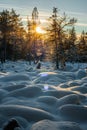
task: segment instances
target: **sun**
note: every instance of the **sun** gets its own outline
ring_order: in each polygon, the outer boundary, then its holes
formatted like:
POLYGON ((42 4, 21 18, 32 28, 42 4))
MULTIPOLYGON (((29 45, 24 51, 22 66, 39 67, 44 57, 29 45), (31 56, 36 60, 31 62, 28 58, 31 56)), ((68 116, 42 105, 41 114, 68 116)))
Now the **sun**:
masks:
POLYGON ((40 34, 44 34, 45 32, 45 30, 44 30, 39 26, 36 27, 36 32, 40 34))

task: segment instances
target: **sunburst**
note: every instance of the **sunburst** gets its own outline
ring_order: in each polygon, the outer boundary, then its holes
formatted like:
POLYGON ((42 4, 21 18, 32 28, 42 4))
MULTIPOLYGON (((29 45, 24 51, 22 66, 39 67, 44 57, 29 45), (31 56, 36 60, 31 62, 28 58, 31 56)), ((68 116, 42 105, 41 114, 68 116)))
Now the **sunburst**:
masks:
POLYGON ((36 27, 36 32, 40 34, 43 34, 47 32, 44 30, 39 26, 36 27))

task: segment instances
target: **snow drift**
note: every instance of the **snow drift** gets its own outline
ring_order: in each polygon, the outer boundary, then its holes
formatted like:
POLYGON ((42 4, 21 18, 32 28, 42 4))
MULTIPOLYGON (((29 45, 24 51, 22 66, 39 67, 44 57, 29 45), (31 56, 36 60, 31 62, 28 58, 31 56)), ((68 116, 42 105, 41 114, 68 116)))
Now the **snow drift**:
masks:
POLYGON ((26 62, 22 61, 19 61, 14 63, 10 62, 5 63, 4 68, 4 69, 0 74, 0 130, 2 130, 6 123, 8 124, 9 120, 13 118, 18 122, 21 127, 19 128, 14 128, 17 130, 86 130, 87 128, 87 73, 85 68, 87 64, 84 65, 84 68, 75 66, 67 65, 65 71, 59 70, 54 70, 51 65, 51 64, 46 63, 42 63, 41 69, 36 69, 36 67, 32 62, 32 66, 29 66, 26 62))

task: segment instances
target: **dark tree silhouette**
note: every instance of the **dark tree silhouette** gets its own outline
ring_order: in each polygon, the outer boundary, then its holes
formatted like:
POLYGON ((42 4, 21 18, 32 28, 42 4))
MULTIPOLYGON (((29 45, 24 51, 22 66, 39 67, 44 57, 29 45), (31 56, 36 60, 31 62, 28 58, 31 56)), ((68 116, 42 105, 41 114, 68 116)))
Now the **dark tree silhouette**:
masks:
POLYGON ((68 57, 67 57, 69 61, 73 62, 73 63, 78 60, 77 50, 76 45, 76 38, 77 40, 76 34, 74 26, 73 28, 69 30, 69 35, 68 40, 69 44, 68 53, 68 57))
POLYGON ((7 49, 9 45, 9 44, 13 44, 13 47, 12 48, 16 47, 16 41, 21 38, 22 40, 22 37, 20 36, 23 31, 22 22, 20 21, 21 19, 20 20, 19 15, 17 15, 15 11, 12 9, 11 11, 5 10, 4 9, 1 13, 0 11, 0 31, 2 36, 1 40, 2 39, 1 45, 2 43, 1 48, 1 50, 5 51, 4 52, 4 59, 5 61, 6 57, 8 57, 9 54, 11 57, 13 50, 10 50, 10 52, 8 52, 8 49, 7 49))

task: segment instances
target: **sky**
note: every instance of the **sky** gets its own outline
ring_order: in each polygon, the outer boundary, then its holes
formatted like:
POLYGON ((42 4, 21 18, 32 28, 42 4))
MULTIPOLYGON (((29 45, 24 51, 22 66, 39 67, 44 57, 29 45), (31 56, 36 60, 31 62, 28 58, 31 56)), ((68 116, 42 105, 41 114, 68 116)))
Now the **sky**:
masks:
POLYGON ((0 0, 0 11, 2 11, 6 9, 12 9, 12 8, 18 13, 16 14, 20 14, 20 17, 24 20, 22 21, 26 21, 27 20, 27 16, 30 17, 31 17, 32 12, 34 7, 37 7, 39 14, 39 19, 45 22, 45 20, 51 16, 52 14, 53 7, 59 8, 58 9, 59 13, 62 14, 65 12, 70 18, 74 18, 73 17, 77 19, 76 27, 76 31, 77 33, 81 33, 84 29, 85 32, 87 32, 87 0, 0 0))

